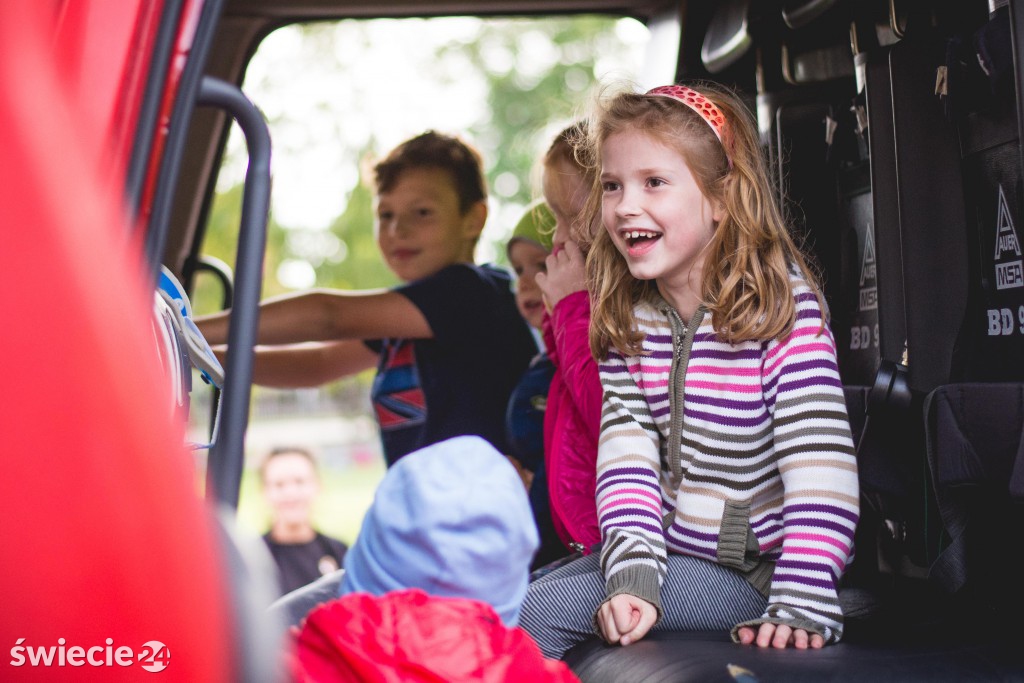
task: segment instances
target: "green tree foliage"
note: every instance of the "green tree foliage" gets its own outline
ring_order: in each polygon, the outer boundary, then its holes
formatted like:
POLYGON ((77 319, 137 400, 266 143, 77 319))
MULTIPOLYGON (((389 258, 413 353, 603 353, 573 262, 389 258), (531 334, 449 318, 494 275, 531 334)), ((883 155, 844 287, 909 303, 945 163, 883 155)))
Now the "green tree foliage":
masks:
MULTIPOLYGON (((234 271, 241 216, 242 184, 238 184, 223 192, 216 193, 210 212, 202 253, 223 261, 234 271)), ((268 229, 263 278, 263 296, 270 296, 288 291, 273 275, 283 259, 289 255, 286 243, 286 232, 270 216, 268 229)), ((195 290, 192 294, 193 309, 198 315, 220 310, 223 293, 220 284, 212 275, 201 273, 196 278, 195 290)))
POLYGON ((346 247, 345 260, 323 264, 317 268, 317 285, 344 289, 369 289, 396 285, 399 281, 383 264, 373 231, 375 217, 372 192, 365 179, 360 180, 350 194, 345 210, 332 224, 329 229, 346 247))
MULTIPOLYGON (((471 132, 479 140, 488 164, 488 178, 492 191, 500 202, 522 206, 539 196, 539 160, 557 132, 585 113, 587 97, 599 79, 607 77, 598 62, 604 57, 607 63, 624 63, 627 49, 614 32, 619 18, 587 15, 574 17, 538 19, 507 19, 485 22, 474 41, 448 44, 439 51, 439 60, 453 53, 465 55, 486 78, 490 116, 474 125, 471 132)), ((505 262, 504 240, 513 223, 504 215, 507 229, 500 234, 493 247, 499 262, 505 262)))
MULTIPOLYGON (((600 55, 613 56, 624 52, 624 47, 614 34, 616 19, 596 15, 543 20, 510 19, 485 23, 474 42, 449 45, 442 49, 439 58, 457 50, 467 55, 488 80, 488 103, 492 117, 477 124, 473 131, 479 138, 494 141, 489 145, 496 153, 490 156, 489 177, 493 181, 506 172, 514 177, 527 178, 550 141, 546 138, 584 113, 587 97, 597 81, 596 63, 600 55)), ((516 193, 503 197, 510 201, 529 202, 537 188, 523 182, 516 193)))

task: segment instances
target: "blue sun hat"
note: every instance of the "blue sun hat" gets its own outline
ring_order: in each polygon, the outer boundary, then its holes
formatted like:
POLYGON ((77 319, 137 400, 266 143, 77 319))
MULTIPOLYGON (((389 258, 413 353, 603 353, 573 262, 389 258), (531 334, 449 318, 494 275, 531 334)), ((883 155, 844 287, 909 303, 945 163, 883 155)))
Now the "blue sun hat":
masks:
POLYGON ((539 541, 524 485, 509 460, 478 436, 459 436, 405 455, 388 470, 364 519, 358 538, 345 556, 339 596, 359 591, 376 595, 407 588, 419 588, 432 595, 476 599, 490 604, 507 626, 516 626, 528 583, 529 566, 539 541))
POLYGON ((531 242, 550 252, 553 244, 553 238, 556 224, 556 220, 551 210, 545 202, 541 200, 535 202, 528 207, 515 227, 507 245, 507 251, 516 241, 525 240, 531 242))

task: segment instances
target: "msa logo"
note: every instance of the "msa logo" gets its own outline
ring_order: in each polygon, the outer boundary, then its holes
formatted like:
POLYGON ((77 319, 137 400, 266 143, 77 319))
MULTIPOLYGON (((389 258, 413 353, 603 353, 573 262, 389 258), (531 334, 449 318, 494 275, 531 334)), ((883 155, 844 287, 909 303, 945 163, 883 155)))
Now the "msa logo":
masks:
POLYGON ((864 311, 877 309, 876 264, 876 259, 872 225, 868 222, 865 232, 865 238, 859 283, 860 287, 859 298, 859 310, 864 311))
POLYGON ((995 248, 994 257, 995 261, 996 287, 1000 290, 1020 287, 1024 287, 1024 269, 1022 265, 1020 244, 1014 226, 1002 185, 1000 183, 999 188, 995 248), (998 263, 1005 256, 1011 257, 1016 256, 1016 260, 998 263))

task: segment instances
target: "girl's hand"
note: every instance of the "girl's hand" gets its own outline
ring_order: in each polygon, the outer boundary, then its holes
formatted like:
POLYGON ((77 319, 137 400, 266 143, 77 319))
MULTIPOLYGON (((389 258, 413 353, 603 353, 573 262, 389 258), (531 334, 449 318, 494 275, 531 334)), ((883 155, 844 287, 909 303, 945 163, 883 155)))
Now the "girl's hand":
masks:
POLYGON ((803 629, 793 629, 789 626, 770 623, 762 623, 755 636, 754 628, 748 627, 743 627, 738 630, 738 636, 742 644, 748 645, 753 643, 762 648, 771 647, 778 649, 784 649, 790 645, 798 649, 821 649, 824 645, 824 638, 818 633, 809 633, 803 629))
POLYGON ((539 273, 536 277, 536 282, 543 294, 549 310, 553 309, 561 299, 572 293, 586 289, 585 259, 579 247, 575 242, 567 241, 561 249, 556 249, 546 258, 546 273, 539 273))
POLYGON ((657 608, 649 602, 629 594, 618 594, 603 603, 599 609, 597 622, 603 636, 608 643, 626 645, 638 641, 644 637, 657 620, 657 608))

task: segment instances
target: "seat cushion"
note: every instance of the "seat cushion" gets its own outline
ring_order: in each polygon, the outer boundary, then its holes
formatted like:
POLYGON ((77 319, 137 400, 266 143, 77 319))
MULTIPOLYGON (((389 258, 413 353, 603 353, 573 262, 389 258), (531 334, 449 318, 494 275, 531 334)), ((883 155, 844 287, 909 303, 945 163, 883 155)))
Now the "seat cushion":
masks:
POLYGON ((632 681, 686 683, 711 683, 717 681, 749 683, 785 682, 856 681, 904 683, 915 681, 1024 681, 1024 668, 1011 637, 974 624, 976 633, 971 638, 956 630, 956 636, 945 635, 938 629, 908 629, 895 634, 892 629, 868 627, 864 624, 849 623, 844 642, 815 651, 761 649, 732 643, 727 632, 673 632, 653 633, 640 642, 625 647, 609 646, 595 639, 576 646, 564 659, 584 683, 632 681))

